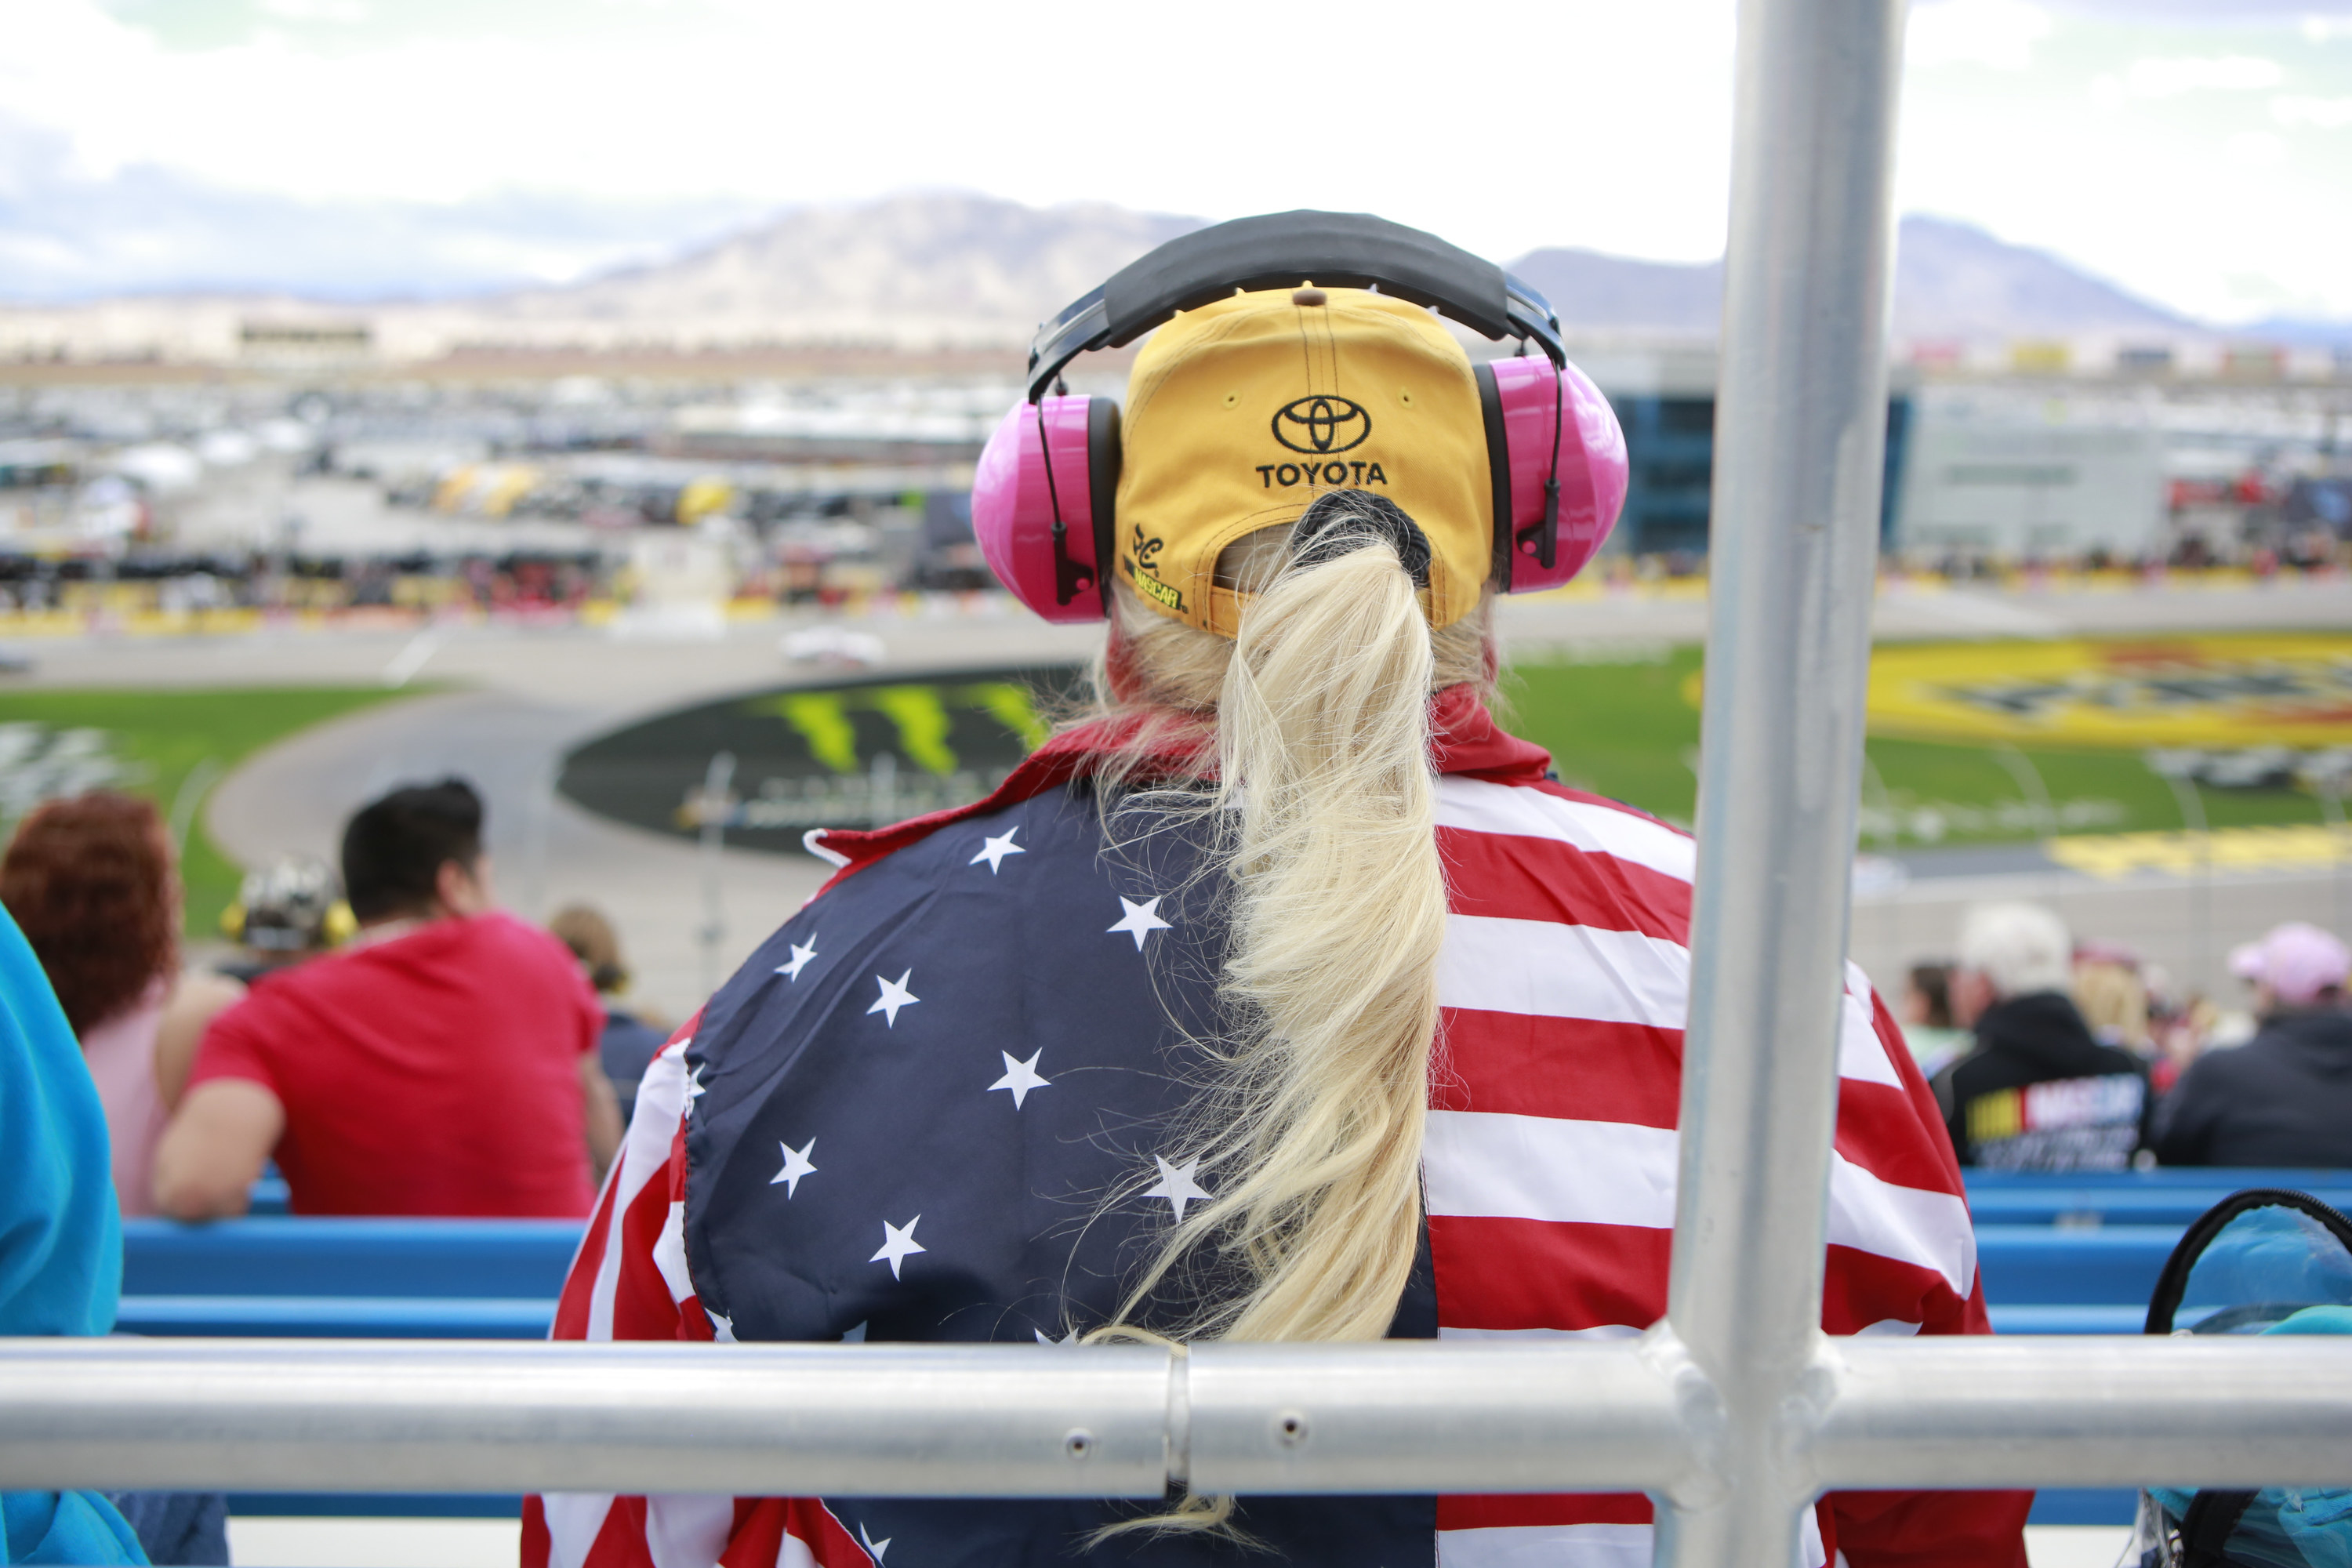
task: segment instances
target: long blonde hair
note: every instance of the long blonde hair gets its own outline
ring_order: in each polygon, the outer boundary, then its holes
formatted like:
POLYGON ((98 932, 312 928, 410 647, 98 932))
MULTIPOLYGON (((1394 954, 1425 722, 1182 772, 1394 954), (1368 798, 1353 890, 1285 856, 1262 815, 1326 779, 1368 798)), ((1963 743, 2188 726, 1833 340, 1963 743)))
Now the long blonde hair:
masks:
MULTIPOLYGON (((1436 964, 1446 925, 1445 883, 1436 844, 1427 699, 1443 685, 1491 682, 1493 649, 1484 610, 1433 635, 1396 550, 1378 539, 1308 565, 1244 557, 1235 571, 1256 586, 1234 642, 1162 617, 1118 584, 1111 652, 1100 673, 1106 711, 1141 721, 1143 747, 1188 732, 1213 744, 1214 781, 1192 795, 1198 818, 1213 825, 1225 878, 1229 927, 1219 994, 1223 1036, 1209 1043, 1214 1076, 1176 1133, 1211 1193, 1170 1229, 1121 1309, 1123 1321, 1188 1259, 1210 1258, 1217 1285, 1181 1331, 1183 1337, 1265 1341, 1366 1341, 1385 1335, 1412 1266, 1420 1227, 1419 1170, 1430 1063, 1437 1028, 1436 964)), ((1129 799, 1166 809, 1168 792, 1145 792, 1129 799)))

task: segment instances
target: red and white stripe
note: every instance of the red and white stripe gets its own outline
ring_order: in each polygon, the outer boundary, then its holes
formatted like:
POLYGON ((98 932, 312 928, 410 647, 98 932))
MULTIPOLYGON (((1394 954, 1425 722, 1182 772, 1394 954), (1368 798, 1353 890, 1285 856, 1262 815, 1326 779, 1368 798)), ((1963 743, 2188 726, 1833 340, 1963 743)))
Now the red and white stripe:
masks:
MULTIPOLYGON (((695 1296, 683 1247, 684 1110, 689 1084, 684 1057, 696 1019, 681 1029, 649 1065, 639 1088, 634 1118, 566 1281, 551 1337, 588 1340, 727 1340, 727 1325, 705 1313, 695 1296)), ((873 1568, 868 1553, 822 1505, 811 1500, 740 1499, 688 1494, 634 1497, 551 1493, 525 1501, 523 1568, 873 1568)))
MULTIPOLYGON (((1448 776, 1439 784, 1439 842, 1453 893, 1438 980, 1443 1033, 1423 1149, 1424 1184, 1442 1338, 1616 1337, 1634 1334, 1664 1315, 1676 1194, 1681 1045, 1689 996, 1688 926, 1696 846, 1687 836, 1619 805, 1548 784, 1516 785, 1448 776)), ((1849 965, 1839 1032, 1840 1117, 1831 1184, 1824 1326, 1830 1332, 1983 1331, 1971 1220, 1932 1100, 1861 971, 1849 965)), ((1638 1495, 1441 1499, 1437 1560, 1444 1568, 1633 1568, 1651 1561, 1651 1507, 1638 1495)), ((1987 1510, 1985 1498, 1951 1495, 1956 1504, 1906 1521, 1905 1562, 2014 1562, 2016 1508, 1987 1510), (1921 1524, 1948 1538, 1922 1543, 1921 1524)), ((1842 1554, 1866 1564, 1881 1510, 1847 1520, 1834 1498, 1818 1506, 1805 1542, 1811 1565, 1842 1554)))

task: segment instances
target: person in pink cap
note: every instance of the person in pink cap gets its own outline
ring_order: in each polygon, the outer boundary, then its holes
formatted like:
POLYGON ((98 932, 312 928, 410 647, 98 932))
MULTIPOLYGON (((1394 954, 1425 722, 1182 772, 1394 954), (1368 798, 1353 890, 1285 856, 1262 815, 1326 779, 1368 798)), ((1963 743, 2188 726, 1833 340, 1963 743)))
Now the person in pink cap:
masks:
POLYGON ((2346 981, 2352 976, 2352 951, 2329 932, 2305 922, 2288 922, 2231 953, 2231 971, 2252 986, 2260 1029, 2245 1046, 2209 1052, 2191 1066, 2158 1110, 2154 1149, 2166 1165, 2352 1167, 2352 1014, 2344 1007, 2346 981))

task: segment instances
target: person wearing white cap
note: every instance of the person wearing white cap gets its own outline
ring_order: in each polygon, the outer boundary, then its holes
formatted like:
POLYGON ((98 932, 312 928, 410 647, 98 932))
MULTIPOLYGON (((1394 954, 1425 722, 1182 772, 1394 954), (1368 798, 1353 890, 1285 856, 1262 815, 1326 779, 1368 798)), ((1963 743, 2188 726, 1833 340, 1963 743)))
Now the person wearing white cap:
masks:
POLYGON ((2305 922, 2287 922, 2231 953, 2231 971, 2252 986, 2261 1028, 2245 1046, 2209 1052, 2193 1064, 2158 1110, 2154 1149, 2166 1165, 2352 1167, 2352 1013, 2344 1008, 2346 981, 2352 976, 2352 951, 2332 934, 2305 922))
POLYGON ((2125 1169, 2141 1144, 2148 1106, 2146 1067, 2132 1052, 2097 1040, 2070 994, 2073 942, 2065 924, 2049 910, 2023 902, 1973 905, 1964 918, 1950 994, 1956 1018, 1974 1032, 1974 1047, 1942 1069, 1932 1082, 1959 1163, 1993 1169, 2061 1172, 2125 1169))

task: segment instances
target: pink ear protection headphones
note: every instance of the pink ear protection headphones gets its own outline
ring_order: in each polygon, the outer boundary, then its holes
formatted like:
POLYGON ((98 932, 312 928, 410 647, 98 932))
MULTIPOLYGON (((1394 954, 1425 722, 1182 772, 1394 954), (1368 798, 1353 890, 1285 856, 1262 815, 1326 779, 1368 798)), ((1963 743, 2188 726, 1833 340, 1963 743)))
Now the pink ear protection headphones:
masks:
POLYGON ((1629 479, 1622 435, 1611 405, 1565 355, 1557 315, 1540 294, 1496 266, 1423 232, 1368 216, 1301 211, 1238 219, 1183 236, 1142 257, 1042 326, 1029 351, 1026 395, 996 428, 979 460, 971 508, 977 542, 992 571, 1030 608, 1052 623, 1080 622, 1108 616, 1121 433, 1119 408, 1113 399, 1067 395, 1060 373, 1082 352, 1125 345, 1178 314, 1241 290, 1317 286, 1370 289, 1435 310, 1493 340, 1519 339, 1519 356, 1475 365, 1495 505, 1494 580, 1503 592, 1534 592, 1565 584, 1596 553, 1620 514, 1629 479))

